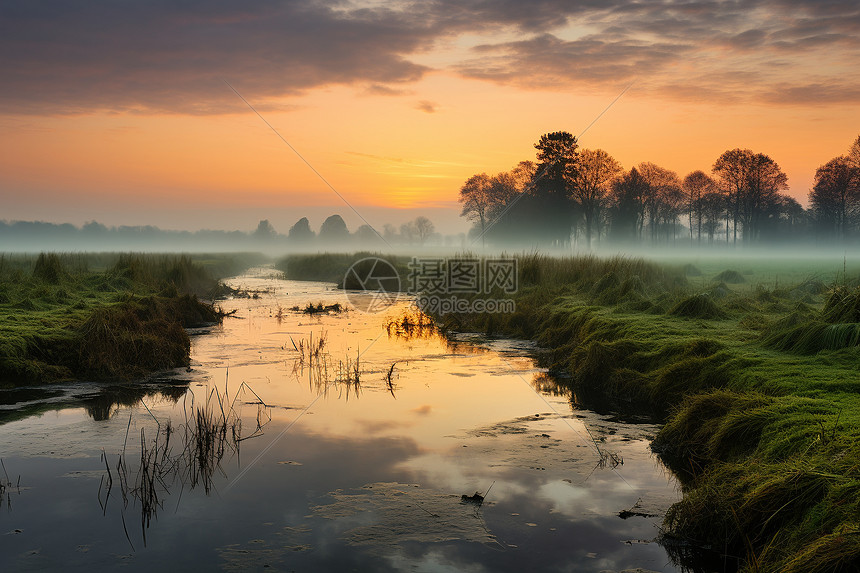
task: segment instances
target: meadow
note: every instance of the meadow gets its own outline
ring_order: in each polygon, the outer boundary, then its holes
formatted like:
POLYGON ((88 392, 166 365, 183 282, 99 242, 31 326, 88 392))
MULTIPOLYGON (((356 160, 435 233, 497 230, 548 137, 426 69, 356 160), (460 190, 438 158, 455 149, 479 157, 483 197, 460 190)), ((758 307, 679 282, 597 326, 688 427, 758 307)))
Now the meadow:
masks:
POLYGON ((68 254, 44 253, 37 256, 17 255, 0 255, 0 385, 5 387, 70 380, 132 380, 160 370, 188 365, 190 341, 186 328, 220 322, 222 314, 211 302, 224 291, 216 277, 234 274, 244 268, 246 258, 219 256, 145 255, 135 254, 68 254))
MULTIPOLYGON (((656 416, 663 424, 651 446, 682 480, 684 498, 667 513, 662 538, 681 562, 701 549, 742 558, 744 571, 802 572, 855 571, 860 567, 860 290, 857 264, 841 258, 807 260, 718 258, 658 263, 638 258, 582 256, 555 258, 535 253, 518 255, 519 288, 516 293, 492 292, 491 297, 513 297, 517 311, 507 314, 452 314, 434 317, 444 329, 537 340, 539 362, 570 386, 573 402, 600 411, 656 416)), ((329 276, 342 275, 351 259, 345 256, 329 262, 329 276)), ((280 265, 291 279, 291 267, 305 269, 294 256, 280 265)))

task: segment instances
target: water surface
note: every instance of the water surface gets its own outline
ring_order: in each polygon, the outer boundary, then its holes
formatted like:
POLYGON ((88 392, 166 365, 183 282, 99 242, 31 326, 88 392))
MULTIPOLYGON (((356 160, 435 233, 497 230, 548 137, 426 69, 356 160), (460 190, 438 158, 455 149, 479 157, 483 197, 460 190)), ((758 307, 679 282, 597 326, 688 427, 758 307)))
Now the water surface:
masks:
POLYGON ((286 281, 261 270, 229 281, 250 295, 222 303, 238 312, 221 326, 194 334, 191 369, 159 376, 141 385, 98 386, 85 383, 5 391, 0 394, 0 480, 6 486, 0 518, 0 567, 3 571, 182 568, 239 570, 610 571, 639 568, 649 571, 677 571, 656 539, 664 512, 679 496, 675 480, 647 449, 654 425, 628 423, 571 407, 569 397, 528 358, 528 344, 467 338, 452 344, 426 329, 385 328, 411 312, 407 300, 377 315, 352 312, 309 315, 288 310, 309 303, 349 303, 332 284, 286 281), (225 433, 202 450, 196 418, 199 412, 225 421, 225 433), (325 343, 314 359, 301 352, 324 338, 325 343), (481 505, 461 500, 476 493, 486 496, 481 505))

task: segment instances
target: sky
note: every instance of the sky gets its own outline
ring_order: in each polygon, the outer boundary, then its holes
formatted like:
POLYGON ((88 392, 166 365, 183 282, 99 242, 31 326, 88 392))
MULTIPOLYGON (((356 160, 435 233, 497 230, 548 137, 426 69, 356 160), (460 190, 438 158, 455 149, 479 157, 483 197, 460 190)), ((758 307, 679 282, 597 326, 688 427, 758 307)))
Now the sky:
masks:
POLYGON ((365 221, 377 227, 427 214, 443 234, 467 230, 457 202, 459 188, 473 173, 499 173, 535 156, 534 144, 543 133, 563 130, 578 135, 582 148, 603 148, 628 168, 646 160, 684 174, 699 168, 708 172, 718 156, 728 149, 747 148, 770 155, 789 176, 790 193, 804 204, 817 167, 845 151, 860 132, 860 6, 855 1, 541 0, 314 1, 146 0, 1 0, 0 17, 0 219, 83 223, 92 219, 110 225, 155 225, 167 229, 251 229, 266 218, 282 233, 303 215, 316 227, 331 213, 341 214, 352 230, 365 221))

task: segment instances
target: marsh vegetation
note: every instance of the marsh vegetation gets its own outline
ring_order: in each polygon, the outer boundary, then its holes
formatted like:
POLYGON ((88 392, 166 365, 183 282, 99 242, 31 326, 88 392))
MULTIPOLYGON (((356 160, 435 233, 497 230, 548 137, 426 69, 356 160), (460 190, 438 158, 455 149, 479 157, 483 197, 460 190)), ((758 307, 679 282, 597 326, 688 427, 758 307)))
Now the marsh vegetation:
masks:
POLYGON ((706 546, 737 557, 746 571, 848 571, 860 565, 860 537, 858 533, 860 468, 860 385, 860 274, 845 260, 815 261, 702 259, 693 264, 662 264, 634 258, 585 256, 554 258, 534 253, 519 256, 519 289, 517 293, 491 292, 490 296, 515 298, 516 312, 508 314, 450 314, 434 317, 444 331, 473 331, 538 341, 538 361, 567 381, 575 403, 599 410, 657 415, 664 423, 652 446, 683 480, 684 497, 666 516, 664 539, 682 562, 706 546))
POLYGON ((42 253, 37 257, 0 255, 0 385, 10 386, 76 379, 103 380, 127 380, 141 377, 155 371, 188 365, 190 339, 185 329, 218 323, 224 315, 211 301, 227 293, 216 277, 235 272, 243 263, 230 257, 203 256, 115 254, 93 255, 42 253))

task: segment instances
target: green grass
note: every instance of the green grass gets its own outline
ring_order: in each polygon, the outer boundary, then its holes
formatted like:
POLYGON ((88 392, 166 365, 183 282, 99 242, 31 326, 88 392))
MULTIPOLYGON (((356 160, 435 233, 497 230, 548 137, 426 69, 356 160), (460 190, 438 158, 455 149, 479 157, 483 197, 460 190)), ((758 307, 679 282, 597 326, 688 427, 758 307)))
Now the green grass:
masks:
POLYGON ((200 301, 199 297, 214 299, 224 289, 207 268, 215 268, 230 272, 240 267, 239 259, 210 257, 205 264, 184 256, 117 254, 88 255, 47 253, 36 257, 0 255, 0 384, 6 387, 71 379, 133 379, 157 370, 187 365, 190 345, 185 328, 220 321, 220 315, 212 305, 200 301))
POLYGON ((519 291, 511 296, 497 291, 490 296, 515 298, 514 314, 455 314, 436 317, 444 328, 532 339, 540 346, 539 361, 571 384, 573 402, 594 408, 654 413, 665 421, 652 446, 681 478, 684 496, 667 514, 665 538, 683 541, 666 547, 710 546, 743 558, 743 571, 857 571, 860 567, 860 296, 857 265, 841 258, 799 264, 792 260, 711 259, 667 265, 639 259, 583 257, 551 258, 534 253, 519 256, 519 291))

